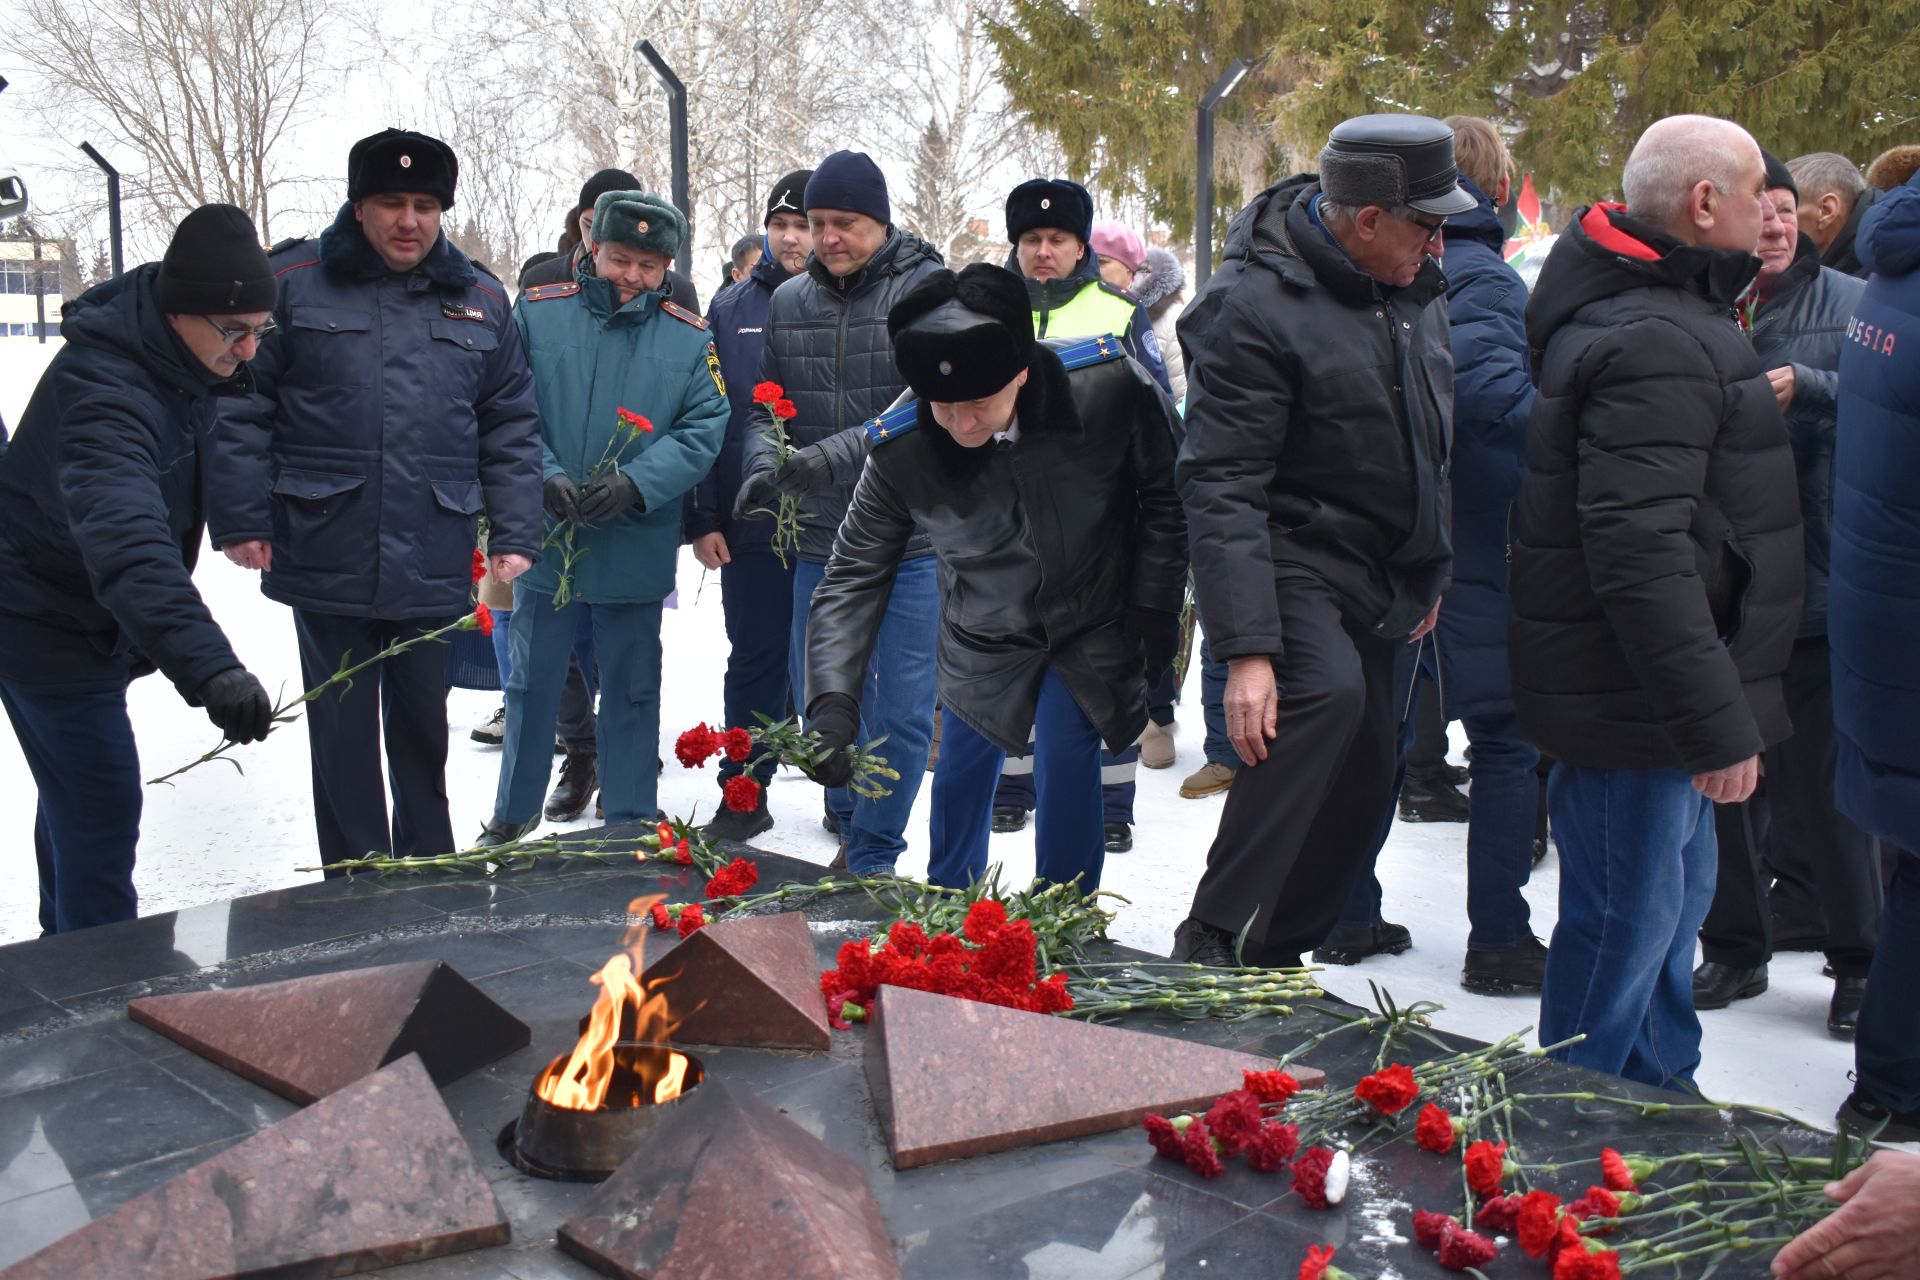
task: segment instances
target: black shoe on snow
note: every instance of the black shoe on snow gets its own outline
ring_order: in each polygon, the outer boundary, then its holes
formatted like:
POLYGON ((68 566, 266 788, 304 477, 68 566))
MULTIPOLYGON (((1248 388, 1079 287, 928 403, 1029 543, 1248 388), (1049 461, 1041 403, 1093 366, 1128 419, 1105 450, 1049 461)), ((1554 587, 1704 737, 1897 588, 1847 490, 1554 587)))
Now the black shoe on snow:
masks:
POLYGON ((1338 925, 1311 954, 1316 964, 1353 965, 1370 956, 1400 954, 1411 948, 1411 933, 1405 926, 1381 920, 1367 926, 1338 925))
POLYGON ((556 822, 572 821, 583 814, 597 789, 597 755, 591 751, 569 751, 563 760, 559 781, 549 798, 544 811, 548 820, 556 822))
POLYGON ((1497 949, 1468 949, 1462 974, 1462 986, 1468 990, 1483 994, 1539 993, 1543 983, 1547 949, 1538 938, 1531 937, 1517 947, 1497 949))

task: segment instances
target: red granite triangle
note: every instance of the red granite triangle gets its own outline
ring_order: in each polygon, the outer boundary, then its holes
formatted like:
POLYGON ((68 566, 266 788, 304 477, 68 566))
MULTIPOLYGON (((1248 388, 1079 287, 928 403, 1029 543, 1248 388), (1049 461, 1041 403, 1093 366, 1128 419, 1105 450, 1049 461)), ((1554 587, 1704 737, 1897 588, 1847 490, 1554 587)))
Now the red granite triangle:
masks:
POLYGON ((510 1232, 500 1207, 420 1060, 412 1055, 335 1093, 131 1201, 0 1273, 0 1280, 71 1280, 75 1277, 138 1276, 145 1280, 182 1280, 269 1275, 329 1275, 376 1269, 509 1242, 510 1232))
MULTIPOLYGON (((1242 1070, 1272 1070, 1271 1059, 1157 1035, 888 986, 879 990, 863 1055, 870 1088, 897 1169, 1119 1129, 1138 1123, 1145 1114, 1206 1108, 1222 1094, 1243 1086, 1242 1070)), ((1318 1087, 1324 1074, 1309 1068, 1289 1068, 1305 1087, 1318 1087)))
POLYGON ((677 1023, 672 1038, 679 1043, 827 1050, 832 1042, 824 999, 819 990, 820 967, 804 915, 790 913, 717 922, 692 933, 646 967, 644 978, 664 981, 661 990, 677 1023))
POLYGON ((432 1079, 442 1085, 531 1042, 528 1028, 443 962, 427 960, 298 978, 280 982, 136 999, 128 1003, 129 1017, 247 1079, 303 1105, 324 1097, 410 1052, 419 1052, 432 1079))
POLYGON ((711 1079, 674 1105, 674 1112, 557 1232, 560 1247, 607 1275, 648 1280, 686 1280, 716 1276, 778 1276, 788 1280, 889 1280, 900 1275, 885 1225, 860 1167, 761 1101, 711 1079))

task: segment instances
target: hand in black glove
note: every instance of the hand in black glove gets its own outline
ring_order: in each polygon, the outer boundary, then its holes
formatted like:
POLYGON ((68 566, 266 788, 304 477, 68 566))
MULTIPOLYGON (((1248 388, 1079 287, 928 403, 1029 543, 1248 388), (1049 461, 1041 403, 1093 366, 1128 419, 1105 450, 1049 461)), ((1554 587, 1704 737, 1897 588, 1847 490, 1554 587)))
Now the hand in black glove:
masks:
POLYGON ((857 703, 846 694, 828 693, 816 698, 809 711, 808 728, 818 733, 824 754, 817 764, 807 771, 815 781, 828 788, 846 786, 852 777, 852 760, 849 748, 855 743, 859 724, 857 703))
POLYGON ((1171 665, 1178 645, 1180 622, 1179 613, 1133 605, 1128 611, 1127 630, 1140 641, 1145 661, 1145 673, 1149 684, 1156 683, 1171 665))
POLYGON ((756 511, 771 510, 776 499, 783 494, 804 498, 825 483, 831 475, 824 448, 812 445, 794 451, 785 464, 776 470, 759 472, 748 478, 741 488, 734 506, 733 519, 740 520, 751 518, 756 511))
POLYGON ((543 488, 543 500, 546 513, 558 523, 578 523, 580 518, 577 488, 569 477, 562 472, 546 481, 543 488))
POLYGON ((580 522, 587 524, 597 524, 608 520, 630 508, 644 509, 644 504, 636 485, 625 473, 615 470, 605 477, 586 486, 579 493, 578 508, 580 522))
POLYGON ((193 702, 205 708, 210 719, 231 741, 249 743, 266 738, 272 724, 272 703, 260 682, 243 667, 232 667, 212 677, 195 692, 193 702))

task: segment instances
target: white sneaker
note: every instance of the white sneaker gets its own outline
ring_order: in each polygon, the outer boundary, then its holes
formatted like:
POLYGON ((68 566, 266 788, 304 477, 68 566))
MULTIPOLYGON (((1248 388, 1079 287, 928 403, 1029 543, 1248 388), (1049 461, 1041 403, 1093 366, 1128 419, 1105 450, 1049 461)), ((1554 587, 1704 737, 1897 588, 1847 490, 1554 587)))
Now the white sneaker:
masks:
POLYGON ((488 746, 501 746, 504 740, 505 724, 505 708, 503 703, 488 720, 473 728, 470 733, 470 740, 488 746))

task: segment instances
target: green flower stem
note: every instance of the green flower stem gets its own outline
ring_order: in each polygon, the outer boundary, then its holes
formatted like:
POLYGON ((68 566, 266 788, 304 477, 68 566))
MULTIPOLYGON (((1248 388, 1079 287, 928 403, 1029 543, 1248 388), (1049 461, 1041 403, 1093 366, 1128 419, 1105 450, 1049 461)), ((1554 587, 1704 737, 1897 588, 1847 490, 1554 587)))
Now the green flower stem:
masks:
POLYGON ((1515 1101, 1533 1101, 1566 1100, 1609 1103, 1634 1109, 1643 1118, 1674 1112, 1709 1111, 1744 1111, 1780 1119, 1792 1119, 1785 1113, 1772 1108, 1755 1105, 1709 1101, 1694 1103, 1671 1103, 1628 1098, 1594 1093, 1590 1091, 1511 1095, 1515 1101))
MULTIPOLYGON (((350 685, 352 678, 384 660, 404 653, 422 644, 441 641, 451 632, 478 630, 478 614, 469 613, 453 623, 388 646, 359 664, 347 665, 350 655, 343 656, 341 667, 325 681, 295 698, 280 703, 271 710, 271 721, 276 724, 291 723, 298 719, 295 709, 317 698, 338 685, 350 685)), ((230 739, 224 739, 219 745, 189 763, 148 781, 146 785, 159 785, 212 760, 223 759, 242 772, 238 763, 224 754, 239 744, 230 739)))

